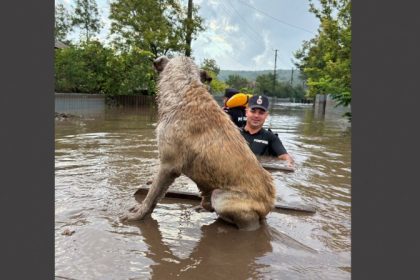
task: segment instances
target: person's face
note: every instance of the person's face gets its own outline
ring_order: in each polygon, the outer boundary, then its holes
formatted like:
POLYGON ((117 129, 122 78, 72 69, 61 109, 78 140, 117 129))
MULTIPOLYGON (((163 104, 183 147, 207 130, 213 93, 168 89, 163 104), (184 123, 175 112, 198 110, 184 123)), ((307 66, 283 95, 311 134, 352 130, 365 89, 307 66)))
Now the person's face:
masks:
POLYGON ((262 109, 257 108, 251 109, 252 108, 247 108, 246 111, 247 120, 247 124, 253 128, 257 128, 262 127, 268 115, 268 112, 262 109))
POLYGON ((228 99, 227 97, 223 97, 223 103, 225 106, 228 99))

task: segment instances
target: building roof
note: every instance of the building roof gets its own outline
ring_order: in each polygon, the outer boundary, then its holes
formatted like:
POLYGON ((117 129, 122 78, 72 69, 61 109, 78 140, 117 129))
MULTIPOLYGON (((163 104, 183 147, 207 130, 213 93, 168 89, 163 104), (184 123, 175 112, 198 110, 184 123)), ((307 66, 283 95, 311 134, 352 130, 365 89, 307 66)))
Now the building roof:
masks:
POLYGON ((55 48, 59 48, 61 49, 69 47, 65 44, 59 41, 55 41, 55 48))

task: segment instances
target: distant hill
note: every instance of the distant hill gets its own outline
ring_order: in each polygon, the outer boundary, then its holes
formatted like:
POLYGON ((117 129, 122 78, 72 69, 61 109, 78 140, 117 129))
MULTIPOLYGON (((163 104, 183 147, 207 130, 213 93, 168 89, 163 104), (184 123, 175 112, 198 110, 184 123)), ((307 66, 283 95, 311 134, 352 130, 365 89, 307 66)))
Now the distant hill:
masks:
MULTIPOLYGON (((248 71, 234 70, 220 70, 218 77, 218 79, 225 81, 227 80, 229 75, 238 75, 243 77, 249 80, 250 81, 255 81, 257 76, 266 74, 271 73, 273 73, 273 70, 248 71)), ((292 70, 277 70, 276 72, 277 80, 284 82, 288 82, 291 80, 292 70)), ((294 68, 293 73, 293 85, 302 85, 302 81, 299 76, 300 76, 300 72, 294 68)))

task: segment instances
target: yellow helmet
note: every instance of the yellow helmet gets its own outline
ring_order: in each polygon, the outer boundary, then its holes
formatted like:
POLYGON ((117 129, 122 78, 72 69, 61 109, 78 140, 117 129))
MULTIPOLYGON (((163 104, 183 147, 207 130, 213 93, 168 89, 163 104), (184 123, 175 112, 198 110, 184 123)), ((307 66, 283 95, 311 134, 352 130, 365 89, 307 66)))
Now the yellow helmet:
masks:
POLYGON ((249 98, 253 96, 250 94, 241 93, 237 93, 228 99, 226 103, 226 106, 230 108, 233 108, 241 106, 247 106, 249 98))

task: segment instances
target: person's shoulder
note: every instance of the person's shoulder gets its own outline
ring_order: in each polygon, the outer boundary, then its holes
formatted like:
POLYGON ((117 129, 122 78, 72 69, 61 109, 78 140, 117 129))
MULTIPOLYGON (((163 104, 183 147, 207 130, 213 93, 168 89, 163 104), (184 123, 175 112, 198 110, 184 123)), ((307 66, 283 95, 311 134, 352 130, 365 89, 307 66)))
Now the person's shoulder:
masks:
POLYGON ((259 132, 260 134, 269 135, 273 134, 270 128, 265 129, 263 126, 259 132))
POLYGON ((278 138, 278 134, 274 132, 269 128, 264 130, 266 131, 265 132, 268 137, 270 137, 270 139, 273 139, 278 138))

